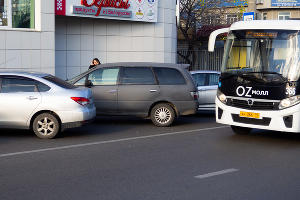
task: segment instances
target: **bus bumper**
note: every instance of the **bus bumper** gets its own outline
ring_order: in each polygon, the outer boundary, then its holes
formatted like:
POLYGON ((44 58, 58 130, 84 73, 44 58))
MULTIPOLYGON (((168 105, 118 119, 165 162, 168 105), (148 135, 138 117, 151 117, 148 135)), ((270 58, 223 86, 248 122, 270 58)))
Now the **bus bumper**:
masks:
POLYGON ((216 97, 216 122, 219 123, 229 125, 252 128, 270 130, 286 132, 300 132, 300 104, 298 104, 289 108, 281 110, 251 110, 239 108, 228 106, 224 104, 216 97), (240 117, 240 112, 246 112, 259 113, 259 119, 252 118, 240 117))

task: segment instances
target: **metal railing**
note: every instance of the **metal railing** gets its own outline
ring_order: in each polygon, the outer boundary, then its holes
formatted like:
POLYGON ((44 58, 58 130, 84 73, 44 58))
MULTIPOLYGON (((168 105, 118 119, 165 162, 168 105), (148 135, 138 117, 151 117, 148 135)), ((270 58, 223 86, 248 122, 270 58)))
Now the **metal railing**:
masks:
POLYGON ((178 50, 177 58, 177 62, 181 64, 188 64, 188 63, 181 55, 187 56, 190 52, 189 59, 191 62, 189 70, 209 70, 220 71, 221 67, 224 50, 223 48, 217 48, 213 53, 209 52, 206 50, 196 50, 192 51, 184 50, 178 50), (194 59, 192 59, 193 57, 194 55, 194 59))

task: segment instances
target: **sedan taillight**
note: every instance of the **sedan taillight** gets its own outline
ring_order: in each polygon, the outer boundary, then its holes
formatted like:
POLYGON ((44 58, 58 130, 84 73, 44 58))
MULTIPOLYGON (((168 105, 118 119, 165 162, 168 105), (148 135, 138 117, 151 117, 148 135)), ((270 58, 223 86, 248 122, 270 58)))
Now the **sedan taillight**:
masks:
POLYGON ((70 98, 79 104, 83 106, 85 106, 89 104, 90 102, 90 100, 86 98, 82 97, 72 97, 70 98))
POLYGON ((198 92, 191 92, 191 96, 195 99, 193 100, 198 100, 198 92))

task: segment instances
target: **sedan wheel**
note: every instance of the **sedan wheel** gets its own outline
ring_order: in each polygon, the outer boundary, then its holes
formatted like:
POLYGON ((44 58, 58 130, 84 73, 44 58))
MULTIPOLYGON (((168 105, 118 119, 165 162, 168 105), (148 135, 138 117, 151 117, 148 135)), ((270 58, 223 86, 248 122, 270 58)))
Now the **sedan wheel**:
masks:
POLYGON ((33 130, 36 135, 40 138, 45 139, 50 139, 55 137, 60 130, 60 124, 55 116, 49 113, 45 113, 38 115, 35 119, 33 123, 33 130))
POLYGON ((170 105, 166 104, 157 104, 159 105, 154 106, 152 110, 151 111, 151 119, 153 123, 157 126, 162 126, 160 127, 166 126, 170 126, 173 122, 175 118, 175 113, 173 109, 170 105))

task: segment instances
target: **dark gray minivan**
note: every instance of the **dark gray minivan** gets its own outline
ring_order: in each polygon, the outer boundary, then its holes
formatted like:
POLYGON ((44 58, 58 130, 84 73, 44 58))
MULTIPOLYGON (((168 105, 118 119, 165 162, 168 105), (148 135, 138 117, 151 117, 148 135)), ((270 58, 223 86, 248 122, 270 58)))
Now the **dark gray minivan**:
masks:
POLYGON ((94 101, 98 115, 132 115, 146 118, 150 117, 153 123, 157 126, 167 126, 171 125, 175 118, 181 115, 187 115, 196 113, 198 105, 198 101, 197 89, 190 74, 183 65, 174 64, 152 63, 114 63, 110 64, 103 64, 87 71, 68 81, 77 86, 81 86, 90 87, 93 92, 94 101))

